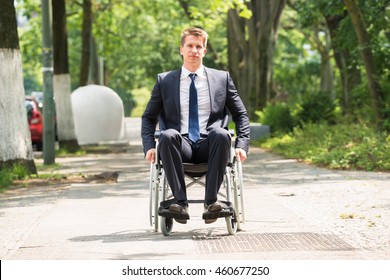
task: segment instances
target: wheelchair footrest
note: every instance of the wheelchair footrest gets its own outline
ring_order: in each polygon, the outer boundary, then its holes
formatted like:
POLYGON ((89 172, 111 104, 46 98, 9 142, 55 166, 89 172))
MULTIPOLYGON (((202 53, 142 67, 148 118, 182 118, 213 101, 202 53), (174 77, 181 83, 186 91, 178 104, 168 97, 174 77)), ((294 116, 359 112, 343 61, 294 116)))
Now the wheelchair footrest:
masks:
POLYGON ((169 209, 166 209, 162 207, 160 207, 158 211, 158 215, 167 218, 180 219, 189 220, 190 218, 188 213, 178 213, 169 211, 169 209))
POLYGON ((169 211, 169 206, 174 203, 176 203, 176 201, 175 199, 171 199, 171 200, 162 201, 158 210, 158 215, 163 217, 168 218, 184 220, 189 220, 190 218, 188 213, 181 213, 169 211))
POLYGON ((210 219, 214 219, 224 217, 233 216, 234 214, 234 209, 231 203, 229 202, 224 202, 227 206, 227 208, 224 208, 220 211, 214 211, 216 212, 208 211, 203 213, 202 218, 206 220, 210 219))

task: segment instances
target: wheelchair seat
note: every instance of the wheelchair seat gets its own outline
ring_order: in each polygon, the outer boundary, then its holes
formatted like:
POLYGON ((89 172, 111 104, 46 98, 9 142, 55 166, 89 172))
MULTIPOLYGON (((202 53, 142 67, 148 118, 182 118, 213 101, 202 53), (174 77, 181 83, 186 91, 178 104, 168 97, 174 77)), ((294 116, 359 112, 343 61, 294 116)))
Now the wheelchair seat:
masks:
POLYGON ((200 163, 196 164, 190 163, 183 163, 183 166, 185 175, 192 177, 199 177, 204 176, 207 172, 207 163, 200 163))

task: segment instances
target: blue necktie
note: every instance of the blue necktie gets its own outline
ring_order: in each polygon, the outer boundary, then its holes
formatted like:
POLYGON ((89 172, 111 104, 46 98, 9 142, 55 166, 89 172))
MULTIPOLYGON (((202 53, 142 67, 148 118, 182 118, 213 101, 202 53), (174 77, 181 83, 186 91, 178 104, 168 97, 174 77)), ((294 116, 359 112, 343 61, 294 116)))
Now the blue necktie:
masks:
POLYGON ((189 120, 188 135, 190 140, 195 143, 200 137, 199 125, 198 114, 198 105, 197 90, 195 86, 195 79, 196 73, 192 73, 188 75, 191 79, 189 98, 189 120))

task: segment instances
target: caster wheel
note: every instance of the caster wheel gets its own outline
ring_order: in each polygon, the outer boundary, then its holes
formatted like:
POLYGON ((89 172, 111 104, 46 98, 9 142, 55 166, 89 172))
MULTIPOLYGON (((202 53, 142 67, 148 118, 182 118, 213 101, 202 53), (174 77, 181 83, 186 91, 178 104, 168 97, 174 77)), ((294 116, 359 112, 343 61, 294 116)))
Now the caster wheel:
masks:
POLYGON ((234 214, 233 216, 231 216, 225 217, 228 233, 231 235, 235 235, 235 234, 237 231, 237 222, 234 214))
POLYGON ((170 218, 161 217, 160 226, 161 226, 161 230, 164 236, 169 236, 172 230, 173 224, 173 220, 174 219, 170 218))

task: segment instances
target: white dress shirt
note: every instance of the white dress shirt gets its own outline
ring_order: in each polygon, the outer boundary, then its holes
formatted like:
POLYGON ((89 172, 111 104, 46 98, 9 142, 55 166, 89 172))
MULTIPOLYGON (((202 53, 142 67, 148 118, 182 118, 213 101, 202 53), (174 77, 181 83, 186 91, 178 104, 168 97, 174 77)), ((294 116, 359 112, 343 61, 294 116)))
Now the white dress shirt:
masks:
POLYGON ((195 78, 195 86, 197 90, 198 102, 199 121, 199 125, 200 133, 205 133, 209 116, 211 111, 210 106, 210 99, 208 83, 207 77, 203 65, 195 72, 191 72, 183 66, 182 67, 180 82, 180 101, 181 123, 181 134, 188 134, 189 104, 189 90, 191 79, 188 75, 191 73, 196 73, 197 75, 195 78))

